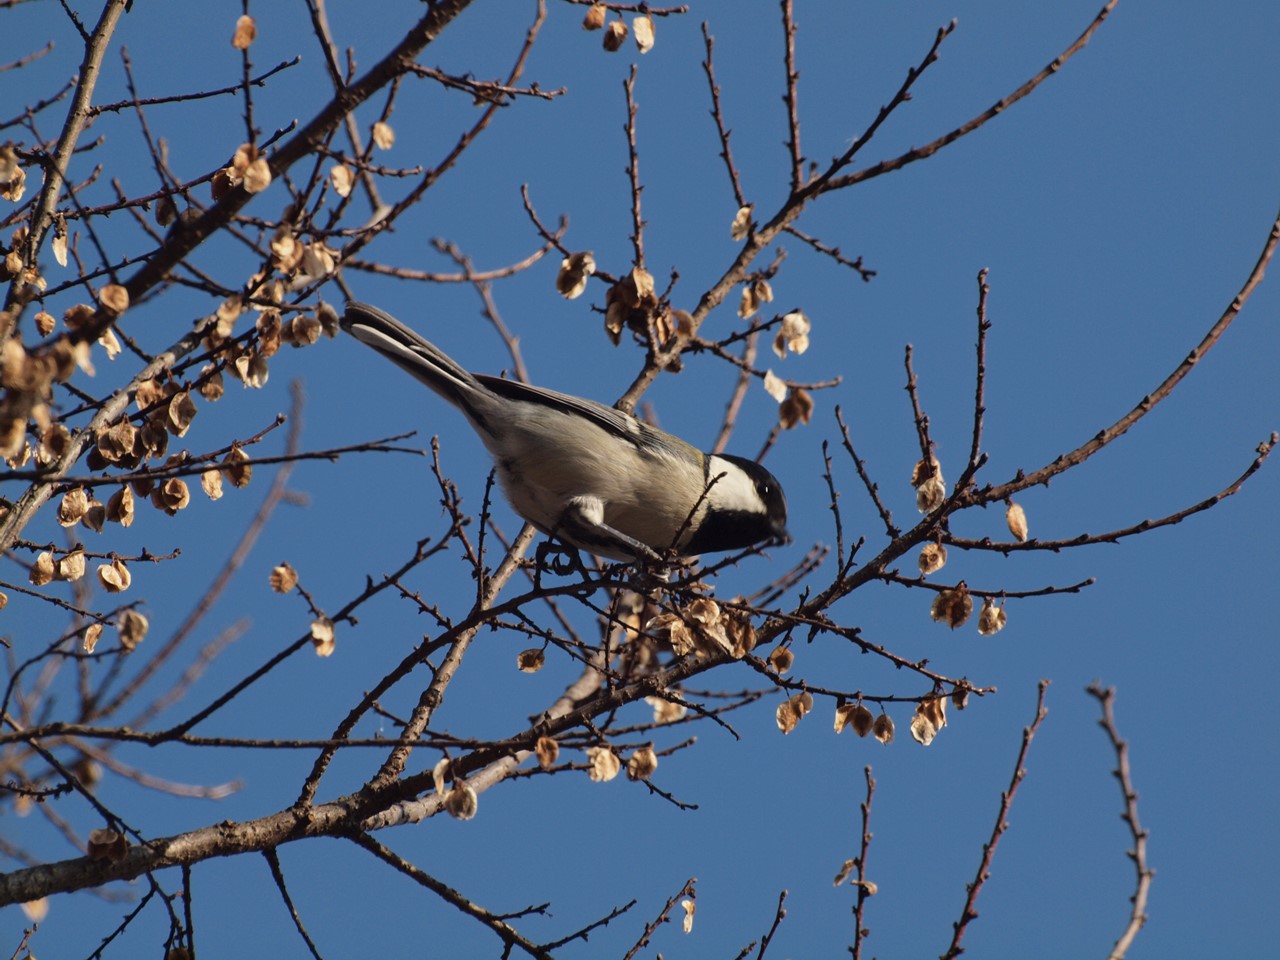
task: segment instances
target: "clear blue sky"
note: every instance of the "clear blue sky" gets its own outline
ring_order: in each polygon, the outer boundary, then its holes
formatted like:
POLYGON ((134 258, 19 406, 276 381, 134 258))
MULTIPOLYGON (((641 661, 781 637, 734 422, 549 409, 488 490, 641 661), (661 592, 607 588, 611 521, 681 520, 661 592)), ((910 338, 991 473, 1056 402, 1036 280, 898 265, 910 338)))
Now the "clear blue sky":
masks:
MULTIPOLYGON (((1276 672, 1275 579, 1280 464, 1271 463, 1236 497, 1169 530, 1063 555, 953 558, 948 569, 977 587, 1025 590, 1098 578, 1083 594, 1009 603, 1009 627, 992 639, 931 624, 921 594, 883 586, 859 591, 832 612, 876 642, 1000 692, 970 704, 927 750, 909 740, 904 708, 894 746, 833 736, 826 708, 782 738, 771 699, 736 717, 743 740, 700 727, 699 746, 662 764, 655 782, 700 810, 684 814, 622 778, 604 786, 571 775, 507 784, 481 797, 479 817, 383 833, 383 842, 498 913, 551 899, 553 919, 524 921, 529 936, 549 940, 639 897, 635 910, 565 956, 619 956, 690 875, 700 880, 694 934, 667 927, 654 944, 667 957, 728 957, 767 930, 780 889, 790 897, 771 957, 841 956, 851 937, 851 892, 829 881, 857 845, 864 765, 876 775, 867 956, 931 957, 945 950, 1044 676, 1051 680, 1047 717, 966 945, 975 957, 1103 957, 1124 925, 1133 881, 1111 753, 1083 687, 1095 678, 1115 688, 1157 879, 1133 958, 1265 957, 1275 944, 1278 760, 1269 730, 1276 672)), ((970 440, 976 272, 991 270, 986 481, 1042 466, 1118 418, 1165 378, 1230 301, 1255 261, 1280 202, 1280 106, 1273 72, 1280 6, 1245 0, 1217 13, 1198 3, 1125 0, 1083 52, 1031 97, 937 157, 820 203, 799 225, 878 271, 868 285, 790 240, 774 306, 800 306, 814 323, 811 351, 775 366, 795 379, 844 381, 819 395, 812 425, 783 435, 769 461, 790 495, 794 545, 727 575, 723 596, 770 578, 815 542, 833 542, 820 454, 838 404, 899 522, 915 518, 909 474, 918 452, 903 383, 902 347, 909 342, 947 479, 957 474, 970 440)), ((696 3, 690 16, 660 20, 653 52, 606 55, 578 26, 582 10, 555 4, 525 77, 566 96, 509 108, 424 204, 371 252, 406 267, 449 269, 428 240, 454 240, 484 269, 519 260, 538 245, 519 203, 523 182, 545 220, 570 217, 569 244, 621 275, 630 255, 622 80, 635 62, 649 267, 660 278, 678 268, 677 305, 720 275, 737 251, 728 231, 735 209, 708 118, 699 22, 709 20, 737 159, 756 210, 773 211, 787 187, 777 4, 696 3)), ((928 141, 991 105, 1049 62, 1094 16, 1098 3, 798 3, 803 149, 819 163, 845 150, 951 17, 960 22, 935 65, 865 153, 863 165, 928 141)), ((1273 278, 1173 398, 1083 469, 1021 497, 1035 537, 1062 538, 1166 515, 1227 486, 1280 421, 1280 289, 1273 278)), ((204 635, 247 617, 250 628, 190 697, 199 706, 307 628, 305 606, 267 591, 270 567, 288 559, 320 602, 334 609, 441 526, 430 476, 416 457, 366 457, 298 467, 290 484, 308 503, 279 511, 204 635)), ((314 450, 412 429, 441 436, 445 466, 477 511, 489 464, 461 417, 346 338, 279 356, 267 387, 201 410, 201 450, 271 422, 296 378, 306 390, 304 445, 314 450)), ((497 940, 348 845, 326 840, 280 850, 294 898, 326 958, 368 953, 497 956, 497 940)), ((431 627, 406 604, 387 597, 341 631, 332 659, 302 658, 198 731, 231 735, 326 736, 354 699, 431 627)), ((601 336, 602 284, 569 304, 555 294, 552 258, 494 292, 537 383, 611 402, 631 380, 640 357, 601 336)), ((291 801, 311 757, 167 749, 118 753, 175 780, 246 783, 227 801, 177 801, 108 779, 102 796, 151 836, 270 813, 291 801)), ((141 4, 125 17, 98 98, 124 98, 118 47, 127 45, 144 96, 235 82, 240 64, 228 41, 240 4, 141 4)), ((267 489, 265 470, 252 487, 170 519, 146 510, 119 549, 184 547, 182 561, 134 572, 157 638, 178 624, 267 489)), ((192 875, 201 954, 304 955, 260 857, 199 864, 192 875)), ((437 725, 472 736, 504 735, 551 700, 575 669, 555 656, 533 677, 513 670, 522 639, 490 633, 472 650, 437 725)), ((349 273, 355 292, 413 323, 470 368, 497 373, 508 362, 470 290, 398 284, 349 273)), ((266 130, 312 116, 327 86, 302 5, 259 5, 258 66, 304 55, 259 96, 256 118, 266 130)), ((56 56, 1 81, 9 116, 77 69, 76 38, 55 3, 0 13, 0 62, 56 40, 56 56)), ((477 3, 424 56, 423 63, 486 78, 506 72, 534 4, 477 3)), ((436 163, 475 111, 467 97, 410 81, 401 92, 389 165, 436 163)), ((234 102, 154 110, 148 116, 182 177, 213 169, 244 139, 234 102)), ((713 441, 732 374, 702 357, 648 393, 663 425, 702 446, 713 441)), ((422 4, 331 2, 334 30, 365 70, 422 10, 422 4)), ((122 908, 82 895, 56 899, 32 949, 39 956, 85 956, 122 908)), ((878 692, 923 692, 876 662, 826 642, 797 646, 796 672, 817 682, 878 692)), ((878 549, 880 527, 846 458, 836 457, 846 531, 878 549)), ((132 321, 154 347, 213 304, 179 294, 132 321)), ((466 565, 446 559, 418 572, 411 588, 469 605, 466 565)), ((0 621, 12 643, 61 629, 46 609, 15 600, 0 621)), ((754 391, 732 449, 753 456, 773 421, 774 402, 754 391)), ((0 828, 54 860, 73 852, 32 817, 0 828)), ((158 951, 165 925, 157 910, 115 955, 158 951)), ((995 512, 956 520, 959 534, 1002 536, 1004 520, 995 512)), ((231 283, 244 275, 227 266, 244 253, 220 247, 196 258, 231 283)), ((102 121, 109 149, 136 149, 131 119, 102 121)), ((16 944, 24 918, 13 907, 0 913, 0 951, 16 944)), ((327 783, 355 783, 370 758, 343 758, 327 783)), ((757 683, 746 671, 711 675, 728 689, 757 683)), ((142 158, 126 178, 139 191, 152 175, 142 158)), ((722 307, 705 332, 728 331, 737 319, 722 307)))

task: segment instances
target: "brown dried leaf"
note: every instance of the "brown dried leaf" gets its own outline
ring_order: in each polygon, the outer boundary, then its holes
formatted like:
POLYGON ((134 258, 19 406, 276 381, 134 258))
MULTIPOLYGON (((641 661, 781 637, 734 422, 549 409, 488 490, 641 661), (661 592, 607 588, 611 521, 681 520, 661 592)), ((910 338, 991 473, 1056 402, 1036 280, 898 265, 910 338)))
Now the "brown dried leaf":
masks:
MULTIPOLYGON (((744 240, 749 235, 752 221, 753 206, 749 204, 740 208, 735 215, 731 224, 731 238, 735 241, 744 240)), ((753 296, 759 296, 753 290, 753 296)))
POLYGON ((321 302, 316 309, 316 316, 321 325, 324 335, 330 339, 336 338, 340 330, 340 320, 336 309, 329 303, 321 302))
POLYGON ((855 733, 858 737, 863 738, 873 729, 874 721, 871 711, 859 703, 854 710, 851 722, 852 727, 855 733))
POLYGON ((946 497, 946 488, 938 459, 932 456, 928 461, 921 459, 914 467, 911 482, 917 493, 917 507, 920 513, 929 513, 942 504, 946 497))
POLYGON ((201 472, 201 488, 208 498, 215 501, 223 497, 223 480, 221 471, 215 467, 201 472))
POLYGON ((568 300, 576 299, 584 292, 588 284, 589 277, 595 273, 596 265, 593 254, 588 250, 574 253, 563 259, 556 281, 556 287, 561 296, 568 300))
POLYGON ((174 516, 177 512, 190 504, 190 492, 188 486, 183 479, 174 477, 159 484, 153 489, 151 497, 153 504, 170 516, 174 516))
POLYGON ((293 316, 282 332, 286 340, 296 348, 312 345, 317 343, 323 331, 322 323, 316 316, 308 314, 301 314, 293 316))
POLYGON ((184 437, 198 411, 197 407, 188 392, 184 390, 175 394, 170 400, 168 406, 166 426, 169 432, 179 437, 184 437))
POLYGON ((29 572, 28 580, 34 586, 43 586, 55 579, 56 568, 51 551, 44 551, 39 553, 29 572))
POLYGON ((38 463, 47 466, 59 460, 70 447, 70 432, 61 424, 53 424, 42 432, 39 446, 35 449, 35 456, 38 463))
POLYGON ((833 886, 839 887, 847 881, 857 866, 857 859, 846 859, 835 876, 833 882, 833 886))
POLYGON ((105 828, 91 831, 87 843, 87 853, 90 860, 116 862, 122 860, 128 851, 128 842, 122 834, 113 829, 105 828))
POLYGON ((329 178, 334 191, 342 198, 349 197, 354 184, 354 175, 350 168, 342 164, 338 164, 330 169, 329 178))
POLYGON ((687 707, 683 704, 670 699, 659 696, 651 696, 644 699, 653 708, 654 714, 653 722, 658 725, 676 722, 683 719, 687 713, 687 707))
POLYGON ((248 455, 242 448, 234 446, 224 459, 221 468, 226 479, 230 481, 236 488, 242 488, 248 485, 252 477, 252 464, 248 455))
POLYGON ((630 780, 647 780, 658 767, 658 758, 651 743, 636 750, 628 761, 627 766, 627 775, 630 780))
POLYGON ((247 50, 256 38, 257 33, 255 20, 247 14, 238 17, 232 40, 232 46, 239 50, 247 50))
POLYGON ((96 571, 99 582, 108 593, 119 593, 128 589, 131 583, 131 574, 123 562, 115 558, 110 564, 100 564, 96 571))
POLYGON ((442 757, 433 767, 432 774, 435 791, 438 796, 445 796, 448 791, 446 780, 451 764, 450 758, 446 757, 442 757))
POLYGON ((333 622, 328 617, 320 616, 311 623, 310 632, 316 655, 320 657, 328 657, 333 653, 336 646, 336 639, 333 622))
POLYGON ((391 125, 385 121, 380 120, 375 122, 372 128, 372 139, 375 145, 382 150, 387 150, 391 149, 395 141, 395 132, 391 125))
POLYGON ((1026 542, 1028 535, 1028 526, 1024 509, 1016 503, 1009 501, 1006 513, 1006 521, 1008 528, 1015 539, 1021 542, 1026 542))
POLYGON ((810 342, 808 334, 811 328, 811 323, 800 310, 794 310, 783 316, 780 329, 774 340, 773 347, 774 352, 781 358, 785 358, 788 350, 797 354, 802 354, 807 351, 810 342))
POLYGON ((996 607, 993 598, 987 596, 984 600, 978 619, 978 631, 980 635, 985 636, 993 635, 1001 631, 1006 625, 1007 617, 1004 606, 996 607))
POLYGON ((148 411, 152 407, 177 391, 172 389, 166 391, 166 385, 154 379, 147 379, 139 383, 135 390, 134 399, 136 409, 140 412, 148 411))
POLYGON ((518 655, 517 660, 518 669, 523 672, 532 673, 540 671, 545 663, 545 652, 539 648, 532 648, 521 651, 518 655))
POLYGON ((559 743, 550 737, 542 736, 536 741, 535 751, 540 767, 544 770, 549 770, 557 761, 559 754, 559 743))
POLYGON ((125 485, 110 498, 106 507, 106 516, 109 521, 116 522, 127 528, 132 524, 134 517, 134 504, 135 500, 133 492, 129 486, 125 485))
POLYGON ((598 2, 592 4, 585 16, 582 25, 583 29, 589 31, 597 30, 603 27, 606 19, 607 12, 607 8, 604 3, 598 2))
POLYGON ((36 313, 33 319, 38 333, 42 336, 48 336, 53 330, 56 324, 56 318, 51 314, 43 310, 36 313))
POLYGON ((87 491, 83 488, 77 487, 64 494, 57 512, 57 521, 61 527, 68 528, 75 526, 86 513, 89 505, 89 499, 87 491))
POLYGON ((682 923, 682 929, 685 934, 691 933, 696 909, 696 904, 694 899, 686 898, 681 901, 681 906, 685 913, 682 923))
POLYGON ((211 364, 207 364, 200 370, 198 391, 204 399, 210 402, 214 402, 220 399, 224 394, 224 383, 221 371, 214 369, 211 364))
POLYGON ((695 650, 695 638, 693 632, 679 615, 667 612, 659 615, 648 621, 645 625, 646 632, 667 639, 676 655, 682 657, 695 650))
POLYGON ((767 370, 763 380, 763 385, 765 390, 774 400, 780 404, 784 401, 787 391, 786 383, 780 378, 775 375, 771 370, 767 370))
POLYGON ((646 14, 642 14, 635 17, 632 22, 632 30, 635 44, 641 54, 645 54, 653 48, 655 40, 654 27, 654 20, 646 14))
POLYGON ((163 196, 156 203, 154 210, 154 219, 158 226, 166 227, 173 223, 178 217, 178 211, 175 203, 171 196, 163 196))
POLYGON ((445 797, 444 806, 447 812, 456 819, 463 820, 470 820, 476 815, 478 808, 478 796, 475 790, 464 781, 457 781, 445 797))
POLYGON ((19 166, 16 151, 11 144, 0 145, 0 196, 11 202, 16 203, 20 201, 25 191, 25 171, 19 166))
POLYGON ((779 421, 784 429, 792 429, 796 426, 802 424, 806 425, 810 422, 814 406, 814 402, 810 393, 802 388, 797 387, 792 389, 786 399, 781 403, 779 411, 779 421))
POLYGON ((882 712, 875 720, 872 726, 872 734, 878 741, 885 745, 892 743, 894 736, 894 724, 891 718, 887 714, 882 712))
POLYGON ((947 552, 944 546, 938 543, 930 543, 922 547, 918 560, 918 565, 922 575, 926 576, 938 571, 946 564, 947 552))
POLYGON ((298 573, 289 563, 285 562, 274 567, 269 577, 269 583, 272 590, 278 593, 286 594, 292 591, 298 582, 298 573))
POLYGON ((936 622, 944 622, 953 630, 963 625, 972 613, 973 601, 965 582, 961 581, 955 588, 941 591, 934 600, 931 606, 931 618, 936 622))
POLYGON ((251 350, 237 356, 231 369, 246 388, 259 389, 265 385, 269 377, 269 370, 266 358, 256 351, 251 350))
POLYGON ((929 745, 940 730, 946 725, 945 710, 946 698, 935 695, 926 698, 919 703, 913 716, 910 728, 911 735, 918 742, 925 746, 929 745))
POLYGON ((100 637, 104 628, 102 623, 95 622, 86 628, 82 643, 82 649, 85 654, 92 654, 100 637))
POLYGON ((778 706, 776 713, 776 721, 779 728, 784 734, 789 734, 795 727, 801 718, 813 708, 813 698, 807 691, 803 691, 791 697, 778 706))
POLYGON ((615 778, 621 769, 621 762, 612 749, 606 746, 596 746, 587 748, 586 753, 590 764, 589 777, 593 782, 607 782, 615 778))
POLYGON ((603 38, 603 48, 609 52, 615 52, 621 48, 628 34, 628 28, 621 18, 608 23, 603 38))
POLYGON ((794 654, 790 647, 779 645, 772 650, 768 657, 768 662, 779 675, 785 675, 792 667, 794 660, 794 654))
POLYGON ((122 646, 126 652, 133 651, 144 639, 149 629, 149 621, 147 617, 133 610, 127 610, 118 618, 117 627, 122 646))
POLYGON ((848 727, 852 720, 858 704, 838 704, 835 710, 833 724, 834 733, 838 734, 848 727))
POLYGON ((57 579, 70 582, 77 581, 84 576, 86 568, 86 560, 84 550, 77 549, 57 560, 57 579))
POLYGON ((99 434, 96 440, 96 449, 107 463, 117 463, 132 456, 137 440, 137 430, 127 419, 123 418, 99 434))
POLYGON ((99 299, 103 308, 113 316, 118 316, 124 313, 130 306, 130 296, 128 291, 124 286, 116 284, 109 284, 104 286, 99 295, 99 299))

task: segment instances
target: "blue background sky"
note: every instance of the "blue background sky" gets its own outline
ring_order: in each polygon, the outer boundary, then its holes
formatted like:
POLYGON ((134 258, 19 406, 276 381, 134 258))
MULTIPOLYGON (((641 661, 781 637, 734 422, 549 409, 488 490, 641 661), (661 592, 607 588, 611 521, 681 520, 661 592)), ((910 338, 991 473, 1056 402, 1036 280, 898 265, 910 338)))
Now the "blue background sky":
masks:
MULTIPOLYGON (((1233 499, 1170 530, 1059 556, 962 557, 954 553, 944 576, 1015 591, 1098 578, 1083 595, 1010 602, 1008 629, 991 639, 930 624, 922 594, 880 586, 858 591, 832 613, 897 652, 1000 690, 961 713, 927 750, 909 740, 904 708, 894 746, 833 736, 825 707, 782 738, 771 699, 734 718, 743 740, 703 726, 698 747, 663 762, 655 782, 701 809, 685 814, 622 779, 600 786, 575 775, 510 783, 482 796, 474 822, 437 821, 380 835, 382 841, 495 912, 552 900, 553 919, 524 921, 529 937, 551 940, 637 896, 636 909, 565 956, 619 956, 690 875, 700 880, 693 936, 668 927, 654 943, 668 957, 729 957, 767 930, 780 889, 790 894, 772 956, 837 956, 851 939, 851 892, 829 881, 857 844, 865 764, 876 776, 867 955, 919 957, 944 951, 1035 704, 1036 680, 1050 678, 1049 711, 966 945, 975 956, 1103 956, 1124 926, 1133 881, 1112 758, 1084 686, 1095 678, 1115 687, 1157 878, 1134 957, 1261 957, 1274 948, 1277 758, 1269 727, 1275 672, 1276 464, 1233 499)), ((1169 373, 1231 300, 1260 251, 1280 199, 1280 106, 1273 71, 1280 8, 1264 0, 1220 8, 1123 2, 1087 48, 1029 99, 932 159, 818 203, 798 224, 878 271, 869 285, 789 239, 775 306, 800 306, 813 321, 813 349, 774 367, 797 380, 844 379, 818 396, 813 425, 782 436, 768 463, 788 490, 795 544, 726 575, 723 596, 773 577, 814 542, 833 542, 819 444, 836 437, 835 403, 901 525, 916 517, 908 476, 919 453, 903 386, 902 347, 910 342, 943 468, 953 480, 969 448, 977 270, 991 270, 985 481, 1040 467, 1116 420, 1169 373)), ((578 26, 582 10, 555 4, 525 77, 566 96, 504 110, 462 163, 373 252, 409 268, 452 269, 428 244, 437 235, 457 243, 484 269, 522 258, 538 244, 519 203, 524 182, 544 220, 570 216, 569 244, 621 275, 630 257, 622 79, 635 61, 648 262, 658 278, 678 267, 677 305, 689 304, 731 262, 733 203, 708 115, 699 21, 709 20, 735 153, 757 211, 773 211, 787 190, 777 4, 696 2, 690 16, 660 20, 653 52, 606 55, 578 26)), ((960 22, 935 65, 863 155, 863 165, 933 139, 1004 96, 1065 48, 1097 11, 1094 3, 799 3, 804 151, 820 163, 846 149, 952 16, 960 22)), ((1021 497, 1034 537, 1061 538, 1163 516, 1226 487, 1280 421, 1278 291, 1272 280, 1171 400, 1082 469, 1021 497)), ((245 617, 251 626, 190 697, 197 707, 307 629, 306 607, 267 590, 270 567, 289 559, 320 603, 334 610, 441 526, 433 482, 417 457, 366 457, 298 467, 290 483, 309 503, 280 510, 200 640, 245 617)), ((212 448, 269 424, 297 378, 306 390, 304 445, 312 450, 413 429, 442 436, 444 464, 477 511, 489 463, 461 417, 346 338, 278 356, 268 385, 201 408, 194 449, 212 448)), ((498 955, 495 938, 338 840, 280 850, 297 905, 324 954, 498 955)), ((386 597, 341 630, 332 659, 299 658, 198 732, 324 737, 351 703, 430 628, 407 604, 386 597)), ((641 362, 601 335, 602 284, 571 304, 557 297, 552 258, 494 291, 537 383, 611 402, 641 362)), ((109 777, 100 793, 152 836, 267 814, 290 802, 312 758, 169 748, 118 754, 176 780, 246 783, 226 801, 175 801, 109 777)), ((113 549, 184 547, 181 561, 134 572, 157 640, 174 628, 229 553, 268 485, 265 469, 251 487, 169 519, 148 509, 113 549)), ((240 66, 227 41, 240 5, 137 4, 120 28, 144 96, 233 83, 240 66)), ((304 953, 260 857, 202 863, 193 872, 198 947, 204 955, 304 953)), ((533 677, 513 670, 523 638, 489 633, 472 650, 435 726, 474 736, 502 736, 550 701, 575 672, 556 656, 533 677)), ((497 373, 508 361, 470 289, 402 285, 349 273, 355 292, 411 322, 470 368, 497 373)), ((260 92, 255 115, 267 130, 313 115, 327 88, 302 6, 259 8, 258 67, 302 53, 304 62, 260 92)), ((56 40, 56 55, 0 80, 10 115, 75 72, 78 40, 54 3, 30 3, 2 14, 0 62, 56 40)), ((425 64, 486 78, 506 73, 534 5, 477 2, 422 58, 425 64)), ((475 114, 468 97, 410 81, 400 97, 391 165, 435 164, 475 114)), ((244 139, 237 103, 151 110, 180 176, 215 168, 244 139)), ((733 374, 703 357, 647 393, 665 427, 702 446, 713 440, 733 374)), ((55 899, 33 947, 38 956, 88 955, 122 909, 82 895, 55 899)), ((336 37, 367 69, 422 11, 419 4, 332 3, 336 37)), ((797 675, 876 693, 919 693, 914 683, 827 641, 797 648, 797 675)), ((132 333, 159 347, 214 304, 181 292, 132 317, 132 333)), ((836 457, 846 530, 878 549, 880 525, 847 461, 836 457)), ((454 557, 416 570, 412 587, 466 608, 472 588, 454 557)), ((0 626, 19 649, 62 628, 45 607, 13 600, 0 626)), ((754 390, 731 448, 753 456, 774 420, 774 401, 754 390)), ((4 832, 53 860, 74 854, 38 820, 6 818, 4 832)), ((195 259, 230 283, 254 269, 241 249, 212 245, 195 259)), ((166 925, 154 910, 116 952, 157 951, 166 925)), ((135 124, 125 116, 100 122, 109 151, 137 151, 135 124)), ((959 534, 1001 537, 1004 519, 994 511, 954 521, 959 534)), ((357 782, 373 758, 345 755, 322 797, 357 782)), ((12 907, 0 913, 0 949, 16 943, 25 918, 12 907)), ((132 192, 152 188, 142 154, 118 173, 132 192)), ((125 97, 114 50, 97 100, 125 97)), ((712 675, 728 689, 757 683, 745 670, 712 675)), ((732 330, 732 308, 721 308, 703 332, 732 330)), ((253 208, 272 216, 283 201, 269 190, 253 208)), ((54 537, 51 515, 28 535, 54 537)))

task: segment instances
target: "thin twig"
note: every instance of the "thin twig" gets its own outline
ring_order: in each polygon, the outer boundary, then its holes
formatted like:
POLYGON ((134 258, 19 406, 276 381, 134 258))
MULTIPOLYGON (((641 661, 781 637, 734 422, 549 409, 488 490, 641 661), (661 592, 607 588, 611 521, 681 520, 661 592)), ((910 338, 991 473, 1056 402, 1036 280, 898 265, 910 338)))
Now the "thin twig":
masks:
POLYGON ((1115 688, 1102 688, 1096 681, 1087 687, 1087 692, 1098 700, 1103 715, 1099 723, 1106 733, 1116 756, 1117 765, 1113 773, 1120 785, 1125 805, 1122 818, 1128 826, 1134 845, 1127 853, 1136 870, 1136 886, 1130 900, 1132 907, 1128 924, 1108 955, 1108 960, 1123 960, 1137 935, 1147 921, 1146 908, 1155 871, 1148 866, 1147 857, 1148 831, 1141 826, 1138 814, 1138 796, 1131 779, 1128 744, 1120 737, 1114 715, 1115 688))
POLYGON ((977 918, 976 903, 984 885, 990 876, 990 869, 998 843, 1009 826, 1008 815, 1018 788, 1026 774, 1025 764, 1032 741, 1046 715, 1045 696, 1050 681, 1041 680, 1038 685, 1037 707, 1033 723, 1023 730, 1022 741, 1009 787, 1001 795, 1001 802, 996 822, 990 838, 983 846, 983 854, 974 880, 966 885, 967 895, 960 920, 953 924, 953 938, 946 952, 942 955, 941 960, 953 960, 963 952, 961 942, 970 922, 977 918))

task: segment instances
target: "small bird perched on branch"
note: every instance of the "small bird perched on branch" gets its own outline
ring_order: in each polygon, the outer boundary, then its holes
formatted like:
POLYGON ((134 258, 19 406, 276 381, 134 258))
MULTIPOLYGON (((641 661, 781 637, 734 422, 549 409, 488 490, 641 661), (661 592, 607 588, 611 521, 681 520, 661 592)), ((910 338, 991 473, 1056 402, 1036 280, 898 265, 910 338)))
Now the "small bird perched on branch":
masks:
POLYGON ((545 534, 596 555, 620 561, 661 562, 669 550, 680 556, 746 548, 762 542, 787 542, 785 496, 776 478, 760 464, 732 455, 702 453, 689 444, 626 413, 589 400, 501 378, 470 373, 420 335, 376 307, 351 301, 340 324, 346 331, 420 380, 466 416, 492 455, 503 491, 516 512, 545 534))

